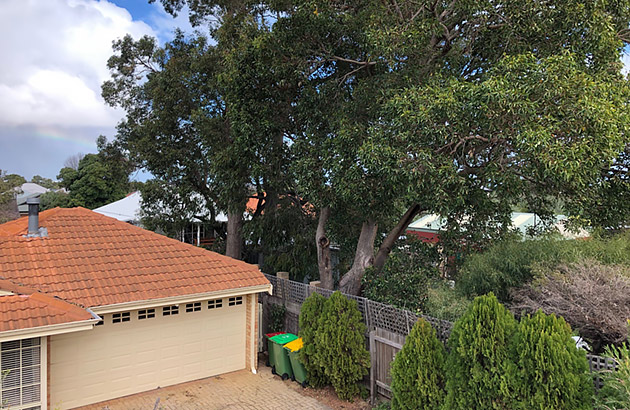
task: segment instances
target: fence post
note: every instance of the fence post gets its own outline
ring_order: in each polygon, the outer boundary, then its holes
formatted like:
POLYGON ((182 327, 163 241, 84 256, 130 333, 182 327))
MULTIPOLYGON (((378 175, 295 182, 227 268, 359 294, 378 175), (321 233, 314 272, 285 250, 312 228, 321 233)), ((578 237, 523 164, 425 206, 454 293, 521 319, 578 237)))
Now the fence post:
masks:
POLYGON ((375 368, 377 364, 376 357, 376 345, 374 337, 374 331, 370 331, 369 334, 370 358, 371 363, 370 364, 370 404, 373 405, 375 404, 376 391, 375 368))

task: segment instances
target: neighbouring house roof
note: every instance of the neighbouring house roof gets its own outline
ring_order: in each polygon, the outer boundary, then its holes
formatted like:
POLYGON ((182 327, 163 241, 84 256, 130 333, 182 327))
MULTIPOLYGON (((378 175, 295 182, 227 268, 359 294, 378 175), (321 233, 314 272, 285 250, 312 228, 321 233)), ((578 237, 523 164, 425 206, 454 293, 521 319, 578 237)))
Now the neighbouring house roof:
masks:
POLYGON ((35 183, 25 183, 20 186, 21 193, 16 196, 16 200, 19 212, 23 214, 28 212, 28 206, 26 203, 27 199, 39 197, 43 194, 50 191, 49 189, 35 183))
POLYGON ((23 218, 0 225, 0 277, 86 307, 94 307, 193 295, 271 285, 256 266, 168 238, 80 207, 67 209, 57 208, 41 212, 39 218, 40 226, 47 228, 48 237, 26 238, 28 219, 23 218))
POLYGON ((36 328, 90 320, 95 319, 88 311, 70 303, 39 293, 31 293, 33 294, 5 295, 0 296, 0 332, 13 331, 28 328, 36 328))
MULTIPOLYGON (((437 233, 445 227, 447 222, 446 219, 435 214, 429 214, 421 217, 409 225, 408 230, 412 231, 430 233, 437 233)), ((517 229, 525 236, 529 235, 530 230, 542 224, 541 218, 533 213, 528 213, 514 212, 511 217, 512 221, 512 228, 517 229)), ((556 215, 554 225, 564 237, 572 239, 578 237, 587 237, 589 233, 583 230, 575 234, 570 232, 565 228, 564 223, 568 218, 563 215, 556 215)))

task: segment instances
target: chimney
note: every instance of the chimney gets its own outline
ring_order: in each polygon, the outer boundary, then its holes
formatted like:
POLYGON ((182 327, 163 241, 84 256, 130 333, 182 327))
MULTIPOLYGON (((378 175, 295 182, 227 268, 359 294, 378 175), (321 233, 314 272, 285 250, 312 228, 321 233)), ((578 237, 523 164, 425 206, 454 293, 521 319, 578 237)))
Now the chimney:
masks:
POLYGON ((28 198, 26 202, 28 206, 28 235, 39 235, 39 206, 40 202, 39 198, 28 198))

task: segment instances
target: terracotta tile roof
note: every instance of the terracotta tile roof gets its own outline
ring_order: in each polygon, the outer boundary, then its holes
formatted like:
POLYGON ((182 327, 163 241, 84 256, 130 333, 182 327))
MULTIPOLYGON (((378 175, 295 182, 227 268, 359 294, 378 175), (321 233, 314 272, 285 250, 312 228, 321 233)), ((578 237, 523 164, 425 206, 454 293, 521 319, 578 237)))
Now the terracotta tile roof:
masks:
POLYGON ((55 298, 39 293, 35 293, 30 295, 10 295, 0 296, 0 332, 30 328, 88 320, 93 319, 92 315, 85 310, 79 307, 55 298))
POLYGON ((40 212, 40 226, 47 228, 48 238, 26 238, 27 217, 0 225, 0 278, 58 296, 67 301, 90 307, 242 288, 269 283, 256 266, 190 245, 175 240, 82 208, 56 209, 40 212))

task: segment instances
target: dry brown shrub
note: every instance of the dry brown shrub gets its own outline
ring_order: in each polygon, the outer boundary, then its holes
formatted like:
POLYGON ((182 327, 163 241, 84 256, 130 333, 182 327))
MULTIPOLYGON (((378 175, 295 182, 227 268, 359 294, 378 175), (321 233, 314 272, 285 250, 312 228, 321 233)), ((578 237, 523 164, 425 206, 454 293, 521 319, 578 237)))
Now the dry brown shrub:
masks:
POLYGON ((553 313, 564 318, 580 335, 591 343, 594 351, 598 351, 606 344, 618 344, 626 340, 628 333, 626 320, 630 317, 630 268, 626 266, 606 265, 593 261, 584 261, 568 265, 561 265, 554 269, 537 269, 537 279, 521 288, 511 290, 513 300, 510 308, 515 314, 532 313, 540 309, 549 314, 553 313))

